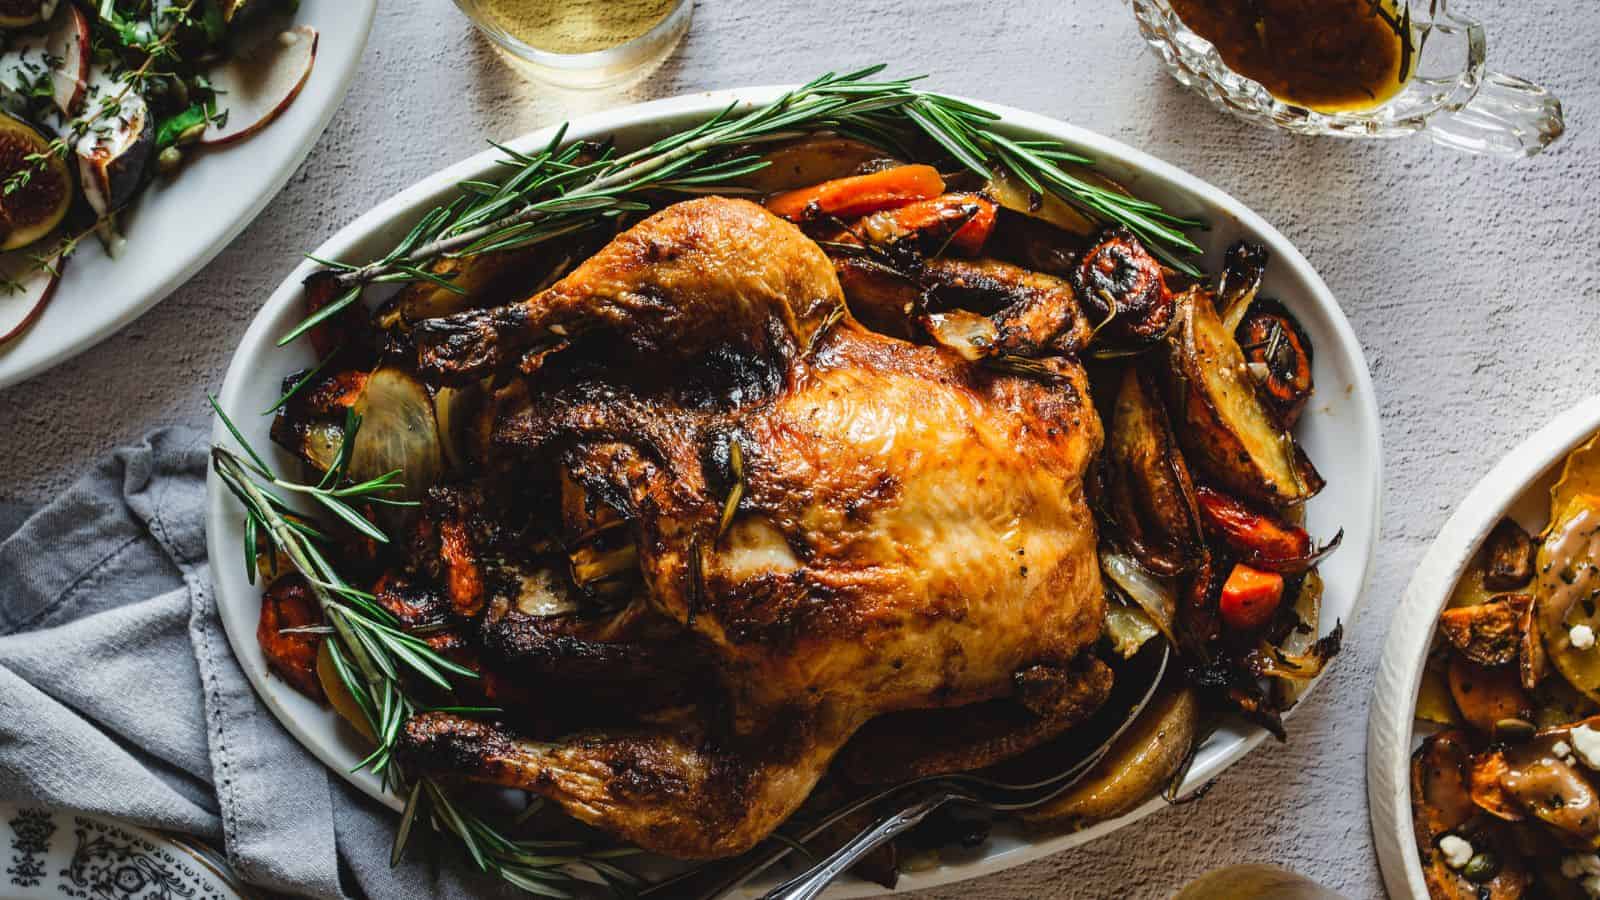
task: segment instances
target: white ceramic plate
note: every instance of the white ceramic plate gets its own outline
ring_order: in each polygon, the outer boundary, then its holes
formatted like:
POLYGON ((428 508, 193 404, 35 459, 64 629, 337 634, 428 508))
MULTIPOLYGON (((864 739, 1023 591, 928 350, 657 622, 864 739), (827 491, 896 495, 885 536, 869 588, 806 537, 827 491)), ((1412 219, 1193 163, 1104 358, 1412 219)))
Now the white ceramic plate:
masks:
POLYGON ((236 144, 200 152, 174 180, 156 179, 136 202, 124 221, 127 241, 117 260, 110 259, 95 241, 86 241, 63 269, 62 278, 44 311, 26 332, 0 346, 0 388, 4 388, 78 354, 125 326, 195 275, 245 228, 282 188, 309 153, 343 99, 361 58, 378 0, 302 0, 294 21, 314 26, 319 33, 316 61, 306 84, 291 105, 262 131, 236 144))
POLYGON ((240 900, 243 894, 226 865, 211 848, 165 837, 135 825, 24 804, 0 803, 0 900, 37 900, 64 897, 101 898, 187 898, 191 900, 240 900))
MULTIPOLYGON (((1373 391, 1363 354, 1347 321, 1325 284, 1286 238, 1242 204, 1199 179, 1116 141, 1031 113, 985 103, 1004 117, 1004 124, 1022 136, 1056 138, 1098 160, 1105 173, 1175 213, 1208 219, 1213 229, 1197 237, 1207 252, 1205 266, 1215 270, 1226 247, 1240 237, 1265 245, 1272 254, 1263 293, 1279 298, 1298 316, 1314 345, 1317 392, 1298 429, 1305 447, 1330 486, 1307 506, 1311 533, 1326 536, 1343 527, 1345 544, 1324 566, 1326 628, 1337 618, 1349 625, 1357 612, 1377 535, 1380 491, 1379 429, 1373 391)), ((208 504, 208 539, 220 613, 234 650, 262 698, 290 730, 330 767, 345 775, 367 752, 336 716, 269 675, 255 638, 260 590, 246 582, 238 556, 242 540, 240 512, 213 475, 208 504)), ((219 402, 258 449, 269 450, 268 419, 258 415, 278 398, 282 375, 316 363, 304 341, 280 351, 273 342, 302 317, 301 280, 314 269, 308 261, 297 268, 269 299, 244 336, 220 391, 219 402)), ((489 151, 441 171, 363 215, 314 252, 321 258, 366 259, 384 251, 425 211, 453 195, 456 182, 490 173, 499 152, 489 151)), ((574 121, 568 139, 616 138, 624 147, 638 145, 708 117, 734 100, 759 103, 774 98, 783 89, 767 87, 692 95, 613 110, 574 121)), ((1002 830, 971 856, 901 878, 902 889, 921 888, 1003 869, 1089 841, 1162 807, 1159 799, 1126 816, 1079 833, 1040 839, 1002 830)), ((1239 727, 1220 730, 1202 749, 1189 777, 1191 787, 1209 781, 1263 740, 1264 731, 1239 727)), ((365 772, 346 776, 365 791, 399 809, 399 799, 381 794, 377 780, 365 772)), ((525 151, 548 143, 552 133, 548 128, 510 143, 525 151)), ((837 896, 865 896, 882 890, 859 882, 841 885, 837 896)), ((215 440, 228 440, 219 422, 214 429, 215 440)), ((287 454, 278 453, 280 464, 292 464, 287 454)))
POLYGON ((1409 776, 1410 755, 1413 751, 1416 698, 1438 618, 1458 580, 1490 530, 1502 517, 1509 516, 1534 534, 1542 530, 1549 517, 1549 491, 1566 456, 1600 429, 1600 399, 1599 395, 1568 410, 1513 449, 1469 493, 1443 527, 1418 566, 1391 621, 1370 704, 1367 749, 1367 778, 1370 818, 1384 879, 1391 897, 1428 897, 1413 829, 1409 776))

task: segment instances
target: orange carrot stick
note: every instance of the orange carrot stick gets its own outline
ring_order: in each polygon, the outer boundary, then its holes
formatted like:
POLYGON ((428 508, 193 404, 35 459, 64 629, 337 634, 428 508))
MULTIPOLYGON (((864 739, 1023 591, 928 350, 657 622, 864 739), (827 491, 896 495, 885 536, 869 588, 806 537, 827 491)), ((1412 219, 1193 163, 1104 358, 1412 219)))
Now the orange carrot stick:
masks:
POLYGON ((944 191, 943 179, 932 166, 916 164, 900 166, 867 174, 837 179, 775 195, 767 200, 766 205, 771 212, 790 221, 802 221, 822 214, 850 218, 898 207, 920 200, 936 197, 944 191))
POLYGON ((1222 589, 1219 605, 1219 610, 1225 623, 1237 630, 1253 631, 1265 626, 1271 619, 1282 599, 1285 584, 1283 576, 1277 573, 1255 569, 1243 564, 1235 564, 1222 589))
POLYGON ((997 215, 997 204, 977 194, 955 193, 914 202, 898 208, 876 213, 863 219, 860 224, 861 230, 876 242, 886 243, 910 234, 925 233, 948 242, 948 250, 960 255, 975 256, 981 251, 993 230, 997 215))

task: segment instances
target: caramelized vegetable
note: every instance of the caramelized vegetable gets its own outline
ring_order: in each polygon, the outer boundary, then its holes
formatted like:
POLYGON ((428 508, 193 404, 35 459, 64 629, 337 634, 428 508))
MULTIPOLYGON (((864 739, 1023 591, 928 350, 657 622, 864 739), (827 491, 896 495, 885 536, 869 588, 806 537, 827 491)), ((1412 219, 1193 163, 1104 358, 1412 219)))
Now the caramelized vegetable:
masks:
POLYGON ((812 136, 781 146, 762 155, 767 166, 739 178, 739 185, 767 195, 803 188, 860 174, 872 167, 887 163, 885 151, 860 141, 836 136, 812 136))
POLYGON ((1535 550, 1530 535, 1514 521, 1508 518, 1502 518, 1489 535, 1485 543, 1486 565, 1483 578, 1485 586, 1493 590, 1514 590, 1528 584, 1534 578, 1534 560, 1535 550))
POLYGON ((1417 697, 1415 715, 1420 719, 1442 725, 1458 726, 1463 723, 1451 696, 1444 663, 1436 663, 1430 660, 1423 673, 1417 697))
POLYGON ((1446 731, 1426 738, 1412 757, 1411 784, 1413 819, 1419 846, 1425 861, 1435 855, 1437 838, 1463 827, 1476 813, 1468 788, 1467 771, 1469 756, 1467 735, 1459 731, 1446 731))
POLYGON ((913 164, 838 179, 778 194, 766 200, 766 207, 776 215, 799 223, 824 216, 853 218, 935 197, 944 192, 944 180, 931 165, 913 164))
POLYGON ((337 714, 370 741, 377 740, 364 713, 344 683, 333 660, 330 641, 322 641, 316 653, 315 674, 329 704, 337 714))
POLYGON ((1309 535, 1304 529, 1253 509, 1221 493, 1206 487, 1196 489, 1198 507, 1205 525, 1251 566, 1276 572, 1296 574, 1306 571, 1339 546, 1342 540, 1342 531, 1325 547, 1315 548, 1309 535))
POLYGON ((1532 720, 1533 703, 1521 687, 1519 674, 1516 668, 1507 666, 1492 668, 1481 666, 1456 658, 1451 661, 1448 671, 1451 693, 1457 708, 1470 727, 1487 734, 1493 734, 1500 722, 1511 719, 1532 720))
POLYGON ((1189 461, 1209 474, 1221 487, 1248 500, 1274 507, 1295 506, 1316 493, 1324 484, 1286 430, 1261 402, 1238 345, 1223 328, 1207 295, 1197 288, 1180 297, 1176 338, 1171 345, 1171 383, 1169 387, 1176 429, 1189 461))
MULTIPOLYGON (((384 498, 391 501, 416 502, 443 476, 444 463, 433 399, 422 384, 405 369, 384 365, 367 378, 353 409, 362 417, 348 467, 349 478, 360 483, 398 470, 403 489, 384 493, 384 498)), ((378 508, 379 523, 391 534, 405 533, 411 507, 384 504, 378 508)))
MULTIPOLYGON (((326 318, 310 329, 308 336, 319 359, 325 359, 342 346, 356 342, 364 336, 368 327, 366 310, 358 300, 326 318)), ((308 316, 316 314, 345 295, 345 289, 338 284, 337 273, 329 270, 319 270, 306 278, 303 284, 305 292, 305 311, 308 316)))
POLYGON ((323 625, 323 618, 319 604, 303 576, 293 573, 281 576, 271 584, 263 595, 257 631, 257 640, 270 668, 298 691, 320 701, 324 694, 316 672, 316 659, 321 638, 317 635, 284 630, 323 625))
POLYGON ((1480 816, 1469 792, 1467 773, 1469 754, 1466 735, 1458 731, 1446 731, 1425 739, 1412 758, 1411 787, 1414 830, 1428 892, 1434 900, 1513 900, 1524 896, 1532 880, 1518 857, 1513 854, 1503 823, 1480 816), (1498 869, 1481 863, 1475 869, 1470 864, 1458 870, 1449 865, 1438 845, 1449 834, 1468 840, 1476 852, 1475 856, 1498 863, 1498 869))
POLYGON ((1537 552, 1536 570, 1538 574, 1533 587, 1538 628, 1551 664, 1570 684, 1590 698, 1600 702, 1600 648, 1573 644, 1573 629, 1581 627, 1600 635, 1600 606, 1595 595, 1600 589, 1600 495, 1572 494, 1565 507, 1553 507, 1551 526, 1537 552))
POLYGON ((1128 230, 1114 227, 1103 233, 1095 244, 1083 254, 1079 263, 1073 270, 1071 279, 1080 301, 1095 319, 1101 332, 1140 344, 1156 341, 1168 332, 1174 322, 1174 302, 1164 282, 1160 264, 1128 230))
POLYGON ((1259 630, 1270 622, 1283 596, 1284 580, 1281 574, 1254 569, 1242 563, 1235 564, 1223 586, 1219 607, 1223 621, 1231 628, 1241 631, 1259 630))
POLYGON ((1022 815, 1029 825, 1050 825, 1075 831, 1131 811, 1166 788, 1182 768, 1198 733, 1200 720, 1198 699, 1191 688, 1170 684, 1164 685, 1126 732, 1113 743, 1106 754, 1083 779, 1058 798, 1022 815))
POLYGON ((1286 428, 1296 424, 1313 389, 1311 345, 1299 326, 1281 305, 1263 303, 1247 314, 1237 333, 1237 339, 1265 397, 1286 428))
POLYGON ((1523 644, 1522 627, 1532 603, 1532 597, 1518 594, 1506 596, 1486 604, 1447 610, 1439 617, 1439 633, 1469 661, 1484 666, 1506 665, 1518 660, 1523 644))
POLYGON ((916 241, 923 251, 933 255, 948 252, 959 255, 976 256, 982 251, 994 228, 997 206, 993 201, 976 194, 951 193, 872 214, 860 220, 853 229, 856 233, 876 245, 894 245, 904 241, 916 241))
POLYGON ((1194 490, 1185 461, 1179 451, 1165 411, 1140 368, 1132 365, 1124 373, 1116 398, 1105 450, 1106 467, 1103 512, 1112 520, 1111 539, 1123 546, 1143 567, 1159 575, 1174 576, 1194 569, 1204 549, 1194 490))
POLYGON ((1269 255, 1263 247, 1239 240, 1226 251, 1214 302, 1226 330, 1230 333, 1237 333, 1254 303, 1264 277, 1269 255))

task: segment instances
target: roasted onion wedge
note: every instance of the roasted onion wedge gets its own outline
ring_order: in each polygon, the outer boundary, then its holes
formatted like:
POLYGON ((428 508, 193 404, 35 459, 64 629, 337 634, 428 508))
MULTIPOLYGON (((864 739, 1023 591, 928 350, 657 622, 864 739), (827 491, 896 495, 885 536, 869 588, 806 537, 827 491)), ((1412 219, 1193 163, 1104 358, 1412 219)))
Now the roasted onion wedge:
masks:
MULTIPOLYGON (((445 465, 433 400, 423 385, 406 370, 385 365, 372 373, 354 407, 362 422, 351 451, 348 474, 353 481, 362 482, 398 469, 404 489, 383 494, 384 499, 395 501, 419 501, 444 473, 445 465)), ((380 505, 376 511, 381 524, 389 534, 402 533, 408 507, 380 505)))
POLYGON ((1193 570, 1205 550, 1194 488, 1163 408, 1147 374, 1135 365, 1125 371, 1117 394, 1105 451, 1106 469, 1103 511, 1113 524, 1110 533, 1144 568, 1159 575, 1174 576, 1193 570))
POLYGON ((1300 504, 1321 489, 1323 482, 1293 439, 1261 401, 1238 344, 1222 324, 1207 292, 1194 288, 1179 298, 1177 331, 1170 343, 1169 400, 1187 458, 1218 484, 1238 495, 1276 508, 1300 504))

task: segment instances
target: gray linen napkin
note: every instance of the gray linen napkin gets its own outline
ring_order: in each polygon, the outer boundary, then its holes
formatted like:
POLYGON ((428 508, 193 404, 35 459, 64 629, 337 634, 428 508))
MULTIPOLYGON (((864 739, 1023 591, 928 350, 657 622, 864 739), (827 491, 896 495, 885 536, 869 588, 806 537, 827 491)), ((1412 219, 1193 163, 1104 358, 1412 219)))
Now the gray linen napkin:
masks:
POLYGON ((276 891, 326 898, 360 895, 377 898, 469 897, 501 894, 504 889, 448 855, 442 867, 414 860, 392 871, 387 863, 395 816, 329 772, 294 740, 260 703, 236 662, 216 614, 205 552, 203 516, 208 440, 196 431, 163 429, 136 446, 118 450, 72 487, 36 512, 0 542, 0 797, 95 814, 223 841, 231 865, 246 882, 276 891))

